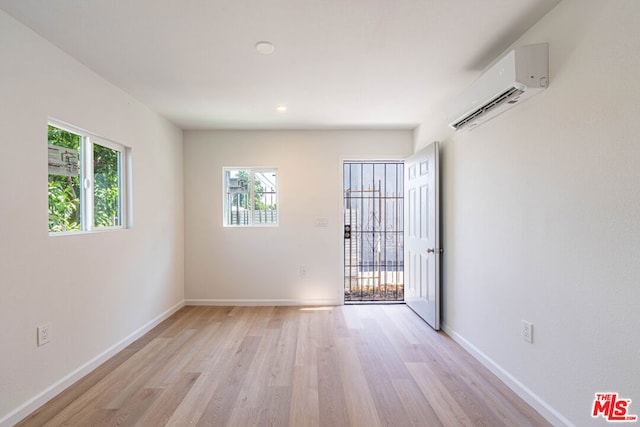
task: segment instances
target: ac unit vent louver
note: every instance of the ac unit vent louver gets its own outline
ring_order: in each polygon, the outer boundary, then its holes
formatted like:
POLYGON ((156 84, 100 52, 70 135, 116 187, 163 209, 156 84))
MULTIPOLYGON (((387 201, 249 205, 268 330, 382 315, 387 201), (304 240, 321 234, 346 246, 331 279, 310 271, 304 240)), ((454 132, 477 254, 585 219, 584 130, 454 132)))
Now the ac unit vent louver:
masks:
POLYGON ((516 98, 525 91, 512 87, 496 97, 495 99, 484 105, 468 115, 463 119, 455 123, 452 123, 451 126, 457 130, 458 129, 464 127, 468 123, 472 121, 481 115, 486 113, 500 105, 506 102, 513 103, 517 102, 517 98, 512 101, 513 98, 516 98))

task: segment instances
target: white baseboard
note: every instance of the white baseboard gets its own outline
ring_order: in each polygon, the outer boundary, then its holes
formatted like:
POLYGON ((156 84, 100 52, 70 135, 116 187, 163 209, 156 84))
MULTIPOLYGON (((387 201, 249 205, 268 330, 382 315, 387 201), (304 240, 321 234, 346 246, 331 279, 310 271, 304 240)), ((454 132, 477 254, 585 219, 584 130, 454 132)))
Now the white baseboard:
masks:
POLYGON ((185 305, 184 300, 176 304, 129 335, 120 341, 61 379, 40 393, 0 419, 0 427, 9 427, 19 422, 44 404, 105 362, 117 353, 139 338, 176 312, 185 305))
POLYGON ((462 336, 445 324, 442 324, 442 329, 457 343, 494 374, 521 398, 536 410, 549 422, 555 426, 575 427, 575 425, 568 420, 531 390, 514 377, 507 371, 486 355, 462 336))
POLYGON ((287 299, 185 299, 185 305, 190 306, 314 306, 329 305, 331 306, 342 305, 342 301, 334 300, 309 300, 287 299))

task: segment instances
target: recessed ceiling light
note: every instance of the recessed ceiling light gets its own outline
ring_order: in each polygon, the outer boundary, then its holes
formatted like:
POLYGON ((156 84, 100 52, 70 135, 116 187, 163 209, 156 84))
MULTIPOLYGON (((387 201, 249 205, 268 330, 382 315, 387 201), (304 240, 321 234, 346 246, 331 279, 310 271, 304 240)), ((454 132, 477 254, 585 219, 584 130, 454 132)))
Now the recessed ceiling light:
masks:
POLYGON ((260 41, 255 44, 255 49, 261 54, 268 55, 274 53, 275 49, 275 47, 272 42, 266 41, 260 41))
POLYGON ((286 112, 287 110, 287 106, 281 104, 276 107, 276 110, 279 112, 286 112))

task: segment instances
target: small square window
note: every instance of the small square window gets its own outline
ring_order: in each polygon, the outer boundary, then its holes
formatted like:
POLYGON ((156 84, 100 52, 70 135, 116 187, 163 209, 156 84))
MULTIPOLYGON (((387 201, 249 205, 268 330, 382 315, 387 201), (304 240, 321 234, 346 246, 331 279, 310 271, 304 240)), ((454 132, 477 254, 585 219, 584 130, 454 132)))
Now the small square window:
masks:
POLYGON ((223 168, 224 192, 223 211, 224 226, 273 226, 278 225, 277 190, 277 169, 273 168, 223 168))

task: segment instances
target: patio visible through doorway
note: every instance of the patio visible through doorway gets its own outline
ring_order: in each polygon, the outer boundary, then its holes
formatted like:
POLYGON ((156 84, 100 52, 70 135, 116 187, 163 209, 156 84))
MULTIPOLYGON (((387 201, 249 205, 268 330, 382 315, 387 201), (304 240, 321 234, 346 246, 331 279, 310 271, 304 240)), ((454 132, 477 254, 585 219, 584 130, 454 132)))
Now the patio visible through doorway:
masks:
POLYGON ((381 161, 375 162, 345 161, 343 167, 344 251, 344 293, 345 303, 364 302, 404 302, 404 265, 403 248, 404 166, 402 162, 381 161))

